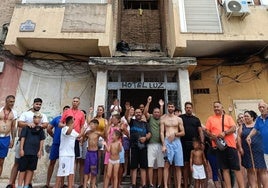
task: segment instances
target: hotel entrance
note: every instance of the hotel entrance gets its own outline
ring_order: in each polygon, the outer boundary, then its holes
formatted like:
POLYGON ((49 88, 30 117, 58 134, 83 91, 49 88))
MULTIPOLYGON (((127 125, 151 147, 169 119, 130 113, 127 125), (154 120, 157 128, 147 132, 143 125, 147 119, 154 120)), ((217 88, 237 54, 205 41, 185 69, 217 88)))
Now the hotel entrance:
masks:
POLYGON ((177 72, 131 72, 108 72, 108 101, 107 108, 111 105, 114 99, 116 98, 120 99, 120 104, 123 110, 122 115, 124 114, 125 108, 125 103, 128 102, 135 108, 138 108, 140 104, 146 105, 148 96, 152 96, 153 100, 150 106, 149 113, 152 113, 153 107, 159 107, 158 103, 160 99, 164 99, 166 105, 168 101, 174 102, 175 106, 180 108, 180 104, 178 92, 177 72))
POLYGON ((144 104, 144 106, 146 105, 148 96, 152 96, 152 101, 150 105, 149 113, 152 113, 153 108, 158 107, 159 107, 159 105, 158 101, 161 99, 165 100, 164 91, 165 90, 159 89, 160 90, 150 89, 147 90, 143 89, 136 90, 138 89, 122 89, 121 92, 121 104, 124 110, 124 105, 126 102, 130 102, 131 106, 133 106, 135 109, 139 107, 140 104, 144 104))
MULTIPOLYGON (((189 57, 182 57, 174 58, 158 56, 152 56, 148 57, 142 56, 134 56, 130 56, 100 57, 91 57, 89 60, 89 65, 96 79, 96 83, 94 101, 94 109, 96 109, 98 105, 105 105, 105 109, 110 109, 109 108, 115 98, 120 99, 120 105, 124 108, 125 102, 128 101, 136 108, 141 103, 146 104, 148 96, 152 95, 153 101, 152 108, 158 105, 158 101, 161 97, 165 103, 165 112, 167 105, 166 107, 168 101, 173 102, 175 106, 180 108, 187 101, 191 101, 191 96, 189 76, 193 71, 197 63, 195 58, 189 57)), ((110 115, 108 110, 106 115, 110 115)))

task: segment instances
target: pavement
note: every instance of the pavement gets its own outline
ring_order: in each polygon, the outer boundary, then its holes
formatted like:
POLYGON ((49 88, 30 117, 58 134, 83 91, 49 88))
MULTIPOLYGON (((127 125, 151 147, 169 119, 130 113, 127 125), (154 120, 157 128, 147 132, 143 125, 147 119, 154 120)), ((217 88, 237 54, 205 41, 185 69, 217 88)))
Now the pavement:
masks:
MULTIPOLYGON (((130 181, 130 177, 125 177, 127 178, 124 178, 122 183, 121 188, 129 188, 131 185, 130 181)), ((0 188, 5 188, 8 184, 8 178, 0 178, 0 188)), ((37 183, 33 182, 33 187, 36 188, 44 188, 42 187, 46 184, 44 183, 37 183)), ((210 180, 209 179, 207 188, 214 188, 214 185, 212 180, 210 180)), ((103 188, 103 182, 99 182, 97 187, 99 188, 103 188)), ((78 188, 80 186, 77 184, 75 184, 74 188, 78 188)), ((52 188, 54 184, 52 182, 51 187, 52 188)), ((191 187, 193 187, 192 185, 191 187)), ((45 180, 44 181, 45 183, 45 180)))
MULTIPOLYGON (((126 178, 123 180, 121 188, 129 188, 131 186, 130 179, 128 176, 127 178, 126 178)), ((1 178, 0 176, 0 188, 4 188, 8 185, 9 181, 9 179, 7 178, 1 178)), ((44 183, 35 183, 33 180, 33 187, 36 188, 43 188, 44 184, 45 186, 45 181, 46 181, 44 178, 44 183)), ((99 182, 97 187, 100 188, 104 187, 103 186, 103 182, 99 182)), ((76 183, 74 186, 74 188, 78 188, 79 186, 80 185, 76 183)), ((54 186, 54 183, 51 183, 51 188, 54 186)))

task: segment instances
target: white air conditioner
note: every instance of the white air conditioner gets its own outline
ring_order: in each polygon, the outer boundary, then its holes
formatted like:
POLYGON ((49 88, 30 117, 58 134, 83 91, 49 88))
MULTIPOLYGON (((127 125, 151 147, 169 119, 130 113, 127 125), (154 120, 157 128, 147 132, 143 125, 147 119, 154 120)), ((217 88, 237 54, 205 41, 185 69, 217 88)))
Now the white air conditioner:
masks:
POLYGON ((225 12, 228 19, 231 17, 241 17, 243 19, 250 13, 248 5, 247 0, 225 0, 224 5, 225 12))

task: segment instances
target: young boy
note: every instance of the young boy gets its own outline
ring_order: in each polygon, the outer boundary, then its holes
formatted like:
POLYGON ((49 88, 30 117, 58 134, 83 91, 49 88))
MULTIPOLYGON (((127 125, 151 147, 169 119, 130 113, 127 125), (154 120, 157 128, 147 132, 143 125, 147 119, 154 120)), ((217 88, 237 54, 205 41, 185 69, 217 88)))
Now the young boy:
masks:
POLYGON ((194 179, 194 187, 197 188, 204 188, 205 186, 206 173, 205 172, 205 167, 207 163, 205 157, 203 150, 201 148, 201 143, 200 139, 194 138, 193 141, 193 148, 194 148, 191 152, 190 161, 190 165, 192 173, 192 175, 194 179))
POLYGON ((84 168, 84 188, 87 188, 87 183, 90 176, 90 187, 92 188, 96 188, 96 177, 98 173, 98 141, 100 136, 105 136, 98 131, 97 130, 97 126, 99 125, 99 121, 96 119, 92 119, 89 124, 90 130, 86 132, 84 136, 83 135, 83 140, 88 140, 88 150, 86 156, 84 168))
POLYGON ((65 176, 68 176, 68 187, 73 187, 74 179, 74 172, 75 154, 74 150, 76 137, 79 137, 79 133, 78 133, 73 129, 74 125, 74 119, 71 115, 66 118, 66 126, 63 127, 61 133, 60 143, 59 154, 59 164, 56 181, 55 188, 60 188, 62 180, 65 176))
POLYGON ((22 129, 20 139, 20 154, 19 165, 18 169, 20 173, 19 172, 18 184, 18 188, 28 188, 31 181, 31 177, 33 176, 34 170, 36 170, 38 160, 41 156, 42 155, 43 147, 45 136, 43 129, 41 128, 41 124, 42 114, 39 112, 35 112, 33 118, 33 126, 31 127, 27 126, 22 129))
POLYGON ((120 164, 120 158, 119 153, 121 152, 122 148, 121 137, 122 139, 122 133, 118 130, 114 130, 113 134, 112 135, 112 141, 108 146, 106 142, 104 142, 104 144, 105 146, 108 153, 109 151, 110 155, 110 156, 107 169, 107 176, 106 174, 104 188, 108 188, 109 184, 110 179, 111 181, 111 177, 113 174, 113 187, 116 188, 118 187, 118 176, 120 164))

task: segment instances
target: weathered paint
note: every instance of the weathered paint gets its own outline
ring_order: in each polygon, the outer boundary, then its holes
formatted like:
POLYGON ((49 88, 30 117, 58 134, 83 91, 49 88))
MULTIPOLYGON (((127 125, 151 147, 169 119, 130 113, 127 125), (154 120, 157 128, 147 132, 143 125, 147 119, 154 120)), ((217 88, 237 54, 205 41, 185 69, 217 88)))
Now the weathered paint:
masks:
MULTIPOLYGON (((252 61, 248 61, 247 64, 242 65, 238 66, 215 66, 217 63, 221 63, 223 60, 199 60, 199 64, 195 71, 197 72, 201 71, 201 80, 191 80, 191 89, 204 88, 210 88, 210 94, 196 94, 192 95, 194 106, 195 112, 198 117, 205 123, 209 115, 214 114, 213 110, 212 105, 214 101, 221 101, 224 106, 225 111, 228 113, 229 106, 235 107, 233 103, 234 100, 254 100, 261 99, 268 102, 268 84, 267 63, 257 63, 261 61, 260 60, 255 63, 252 61), (206 66, 202 66, 202 64, 210 64, 211 62, 214 66, 206 66)), ((235 118, 235 108, 230 114, 235 118)))
POLYGON ((19 80, 21 73, 22 61, 14 58, 15 59, 10 59, 6 57, 5 57, 1 60, 4 61, 4 68, 2 73, 0 73, 0 106, 3 106, 5 103, 5 99, 7 95, 16 95, 17 85, 18 87, 19 80))
MULTIPOLYGON (((75 95, 81 97, 81 103, 80 108, 88 111, 89 106, 93 104, 95 89, 95 81, 86 62, 84 63, 68 62, 62 63, 51 61, 32 61, 26 60, 23 65, 20 79, 18 84, 14 87, 14 92, 17 86, 16 100, 14 109, 17 110, 19 114, 31 108, 34 97, 41 97, 43 101, 41 112, 47 115, 48 119, 50 120, 61 113, 63 106, 67 105, 71 105, 72 99, 75 95)), ((48 163, 49 151, 52 141, 51 136, 47 135, 44 146, 44 154, 38 163, 38 168, 35 173, 33 182, 45 182, 48 163)), ((5 162, 4 169, 10 169, 14 161, 14 150, 11 149, 5 162)), ((10 173, 10 170, 4 170, 2 177, 9 177, 10 173)))

